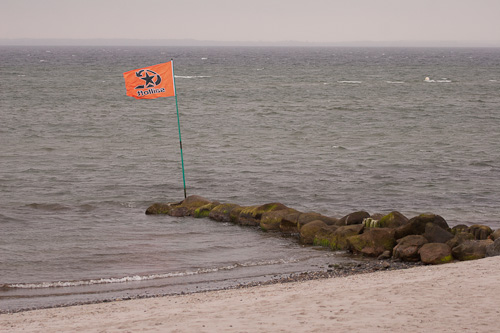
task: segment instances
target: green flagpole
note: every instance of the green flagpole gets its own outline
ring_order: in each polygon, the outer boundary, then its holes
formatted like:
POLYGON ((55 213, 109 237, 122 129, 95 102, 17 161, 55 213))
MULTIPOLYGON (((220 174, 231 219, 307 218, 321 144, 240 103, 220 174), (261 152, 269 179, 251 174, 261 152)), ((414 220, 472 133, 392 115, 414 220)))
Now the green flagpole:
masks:
POLYGON ((177 97, 175 80, 174 69, 174 63, 173 59, 171 59, 172 65, 172 74, 174 86, 174 90, 176 106, 177 113, 178 127, 179 134, 180 148, 181 159, 182 171, 183 181, 184 191, 184 195, 185 199, 187 197, 186 190, 186 185, 184 168, 183 155, 182 141, 181 137, 180 122, 179 115, 178 102, 177 97))

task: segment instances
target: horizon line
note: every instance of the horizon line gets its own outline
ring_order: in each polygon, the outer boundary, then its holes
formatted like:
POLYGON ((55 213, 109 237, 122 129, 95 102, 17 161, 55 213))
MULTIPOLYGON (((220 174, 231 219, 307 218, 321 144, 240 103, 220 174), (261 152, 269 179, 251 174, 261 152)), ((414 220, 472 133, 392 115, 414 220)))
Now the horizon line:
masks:
POLYGON ((0 45, 5 46, 308 46, 315 47, 313 46, 376 47, 482 47, 500 47, 500 41, 458 41, 454 40, 432 41, 427 40, 411 41, 405 40, 383 41, 354 41, 332 42, 317 42, 288 40, 278 41, 227 41, 187 39, 146 39, 124 38, 0 38, 0 45))

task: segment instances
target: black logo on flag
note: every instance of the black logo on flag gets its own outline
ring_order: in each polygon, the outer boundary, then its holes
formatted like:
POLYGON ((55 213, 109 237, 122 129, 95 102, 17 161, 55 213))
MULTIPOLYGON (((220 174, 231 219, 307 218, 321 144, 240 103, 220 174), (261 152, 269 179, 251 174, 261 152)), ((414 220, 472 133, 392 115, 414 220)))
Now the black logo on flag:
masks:
POLYGON ((145 84, 136 86, 135 89, 140 89, 151 88, 156 86, 160 84, 162 79, 160 75, 153 71, 148 69, 144 70, 143 68, 135 73, 137 77, 144 81, 144 83, 145 84))

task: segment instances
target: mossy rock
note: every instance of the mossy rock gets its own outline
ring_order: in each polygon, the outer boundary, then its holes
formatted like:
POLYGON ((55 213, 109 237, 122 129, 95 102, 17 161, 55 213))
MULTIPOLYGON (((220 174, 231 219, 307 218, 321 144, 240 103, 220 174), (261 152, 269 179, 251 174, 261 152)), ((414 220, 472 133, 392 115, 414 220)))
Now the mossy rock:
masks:
POLYGON ((267 212, 277 211, 289 208, 280 203, 269 203, 264 205, 243 207, 243 208, 240 212, 236 222, 242 225, 256 226, 260 225, 260 221, 263 214, 267 212))
POLYGON ((227 203, 225 204, 221 204, 214 207, 212 209, 209 214, 209 218, 210 218, 216 221, 223 222, 231 222, 231 212, 236 209, 241 208, 239 205, 231 203, 227 203))
POLYGON ((488 226, 476 224, 469 227, 469 232, 474 235, 475 239, 478 240, 484 240, 488 238, 493 232, 493 230, 488 226))
POLYGON ((370 214, 368 212, 364 211, 358 211, 349 214, 345 216, 338 220, 338 225, 345 225, 362 224, 364 219, 369 218, 370 218, 370 214))
POLYGON ((305 225, 313 221, 319 220, 324 222, 325 224, 330 225, 336 225, 338 221, 338 219, 331 217, 325 216, 321 214, 314 212, 308 212, 306 213, 301 213, 298 218, 297 223, 297 229, 299 230, 305 225))
POLYGON ((195 209, 193 216, 196 218, 200 218, 209 217, 209 215, 212 209, 216 207, 221 204, 218 202, 214 202, 207 204, 195 209))
POLYGON ((393 250, 393 256, 395 259, 399 259, 403 261, 415 262, 420 260, 419 250, 423 245, 428 243, 428 240, 424 236, 420 235, 409 235, 397 240, 397 244, 393 250))
POLYGON ((377 257, 387 250, 392 251, 392 250, 396 243, 395 234, 395 230, 387 228, 373 228, 369 229, 365 229, 364 233, 359 235, 348 237, 347 240, 349 244, 349 249, 355 253, 359 253, 366 256, 373 257, 377 257))
POLYGON ((320 220, 316 220, 310 222, 303 226, 300 230, 300 241, 302 244, 311 245, 314 243, 314 240, 317 233, 322 229, 327 227, 327 224, 320 220))
POLYGON ((422 214, 411 219, 405 224, 395 229, 396 231, 395 235, 396 239, 399 239, 409 235, 421 235, 425 233, 425 228, 428 223, 433 223, 445 230, 449 230, 449 227, 446 221, 441 216, 433 214, 422 214))
POLYGON ((443 243, 425 243, 419 250, 419 255, 422 262, 426 264, 433 264, 431 265, 444 264, 453 261, 452 251, 450 247, 443 243))
POLYGON ((466 241, 471 240, 475 240, 474 235, 468 232, 462 232, 455 234, 455 236, 453 238, 446 242, 446 243, 449 247, 453 249, 455 247, 466 241))
POLYGON ((328 230, 320 230, 316 236, 313 244, 324 246, 328 246, 331 250, 335 251, 340 250, 348 250, 350 245, 349 246, 348 238, 359 234, 364 230, 364 226, 361 224, 355 224, 357 225, 341 226, 340 227, 334 226, 329 226, 330 229, 336 228, 332 231, 328 233, 328 230))
POLYGON ((499 238, 500 238, 500 229, 495 230, 491 235, 490 235, 493 241, 494 239, 494 241, 499 238))
POLYGON ((397 228, 409 222, 408 218, 399 212, 398 211, 394 211, 386 215, 379 220, 378 227, 383 228, 397 228))
POLYGON ((287 208, 280 210, 272 211, 263 213, 260 222, 260 227, 265 231, 280 231, 280 225, 283 220, 288 221, 296 227, 298 216, 302 213, 292 208, 287 208))
POLYGON ((469 227, 467 225, 463 224, 459 224, 451 228, 451 233, 455 235, 459 234, 460 233, 467 232, 468 234, 469 230, 469 227))
POLYGON ((453 257, 457 259, 462 261, 471 260, 481 259, 485 257, 486 253, 486 247, 494 242, 489 239, 487 240, 469 240, 464 242, 457 246, 452 249, 452 253, 453 257))
POLYGON ((340 227, 333 225, 327 225, 327 226, 320 229, 316 232, 313 242, 313 245, 327 247, 331 248, 331 240, 335 231, 340 227))
POLYGON ((172 204, 170 203, 154 203, 154 204, 148 207, 145 213, 148 215, 156 215, 165 214, 165 215, 169 214, 169 213, 172 208, 172 204))

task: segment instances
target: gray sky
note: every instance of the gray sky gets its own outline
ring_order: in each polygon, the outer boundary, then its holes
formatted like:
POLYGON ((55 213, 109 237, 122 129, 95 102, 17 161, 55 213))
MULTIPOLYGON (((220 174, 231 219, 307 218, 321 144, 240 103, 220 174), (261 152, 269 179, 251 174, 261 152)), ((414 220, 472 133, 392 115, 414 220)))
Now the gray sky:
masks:
POLYGON ((37 38, 85 39, 90 38, 173 39, 190 39, 220 41, 287 41, 324 42, 373 41, 491 41, 500 43, 500 0, 199 0, 0 0, 0 39, 37 38))

